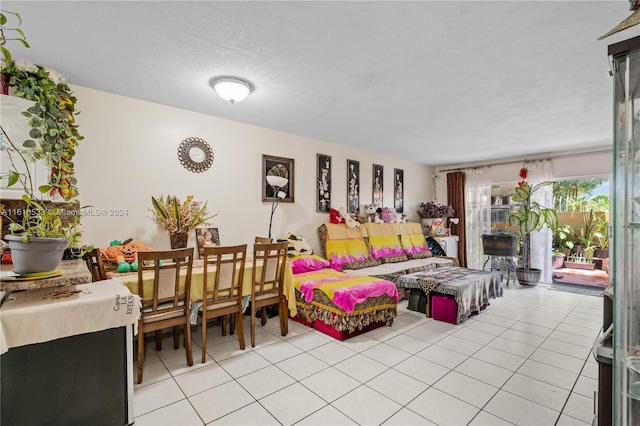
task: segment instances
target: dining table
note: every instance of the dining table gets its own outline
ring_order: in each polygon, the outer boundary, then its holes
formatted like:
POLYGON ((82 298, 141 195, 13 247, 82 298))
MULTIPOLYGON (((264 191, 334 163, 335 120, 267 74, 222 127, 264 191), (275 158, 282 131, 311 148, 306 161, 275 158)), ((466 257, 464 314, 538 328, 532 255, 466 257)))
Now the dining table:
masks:
MULTIPOLYGON (((197 306, 203 301, 204 260, 194 260, 192 268, 190 294, 190 301, 197 306)), ((283 292, 286 298, 290 316, 295 316, 297 312, 296 305, 293 275, 291 264, 287 261, 285 265, 283 288, 283 292)), ((114 271, 108 271, 106 274, 107 278, 117 278, 123 282, 132 294, 138 294, 138 272, 134 272, 118 273, 114 271)), ((243 277, 243 285, 242 289, 243 297, 248 301, 251 295, 252 279, 254 272, 254 261, 247 259, 243 277)), ((148 294, 151 290, 153 285, 153 271, 143 272, 143 284, 144 292, 148 294)), ((209 265, 208 270, 208 288, 212 290, 215 278, 215 265, 209 265)), ((262 261, 257 261, 255 266, 257 274, 261 274, 262 268, 262 261)), ((185 267, 180 273, 182 279, 180 284, 184 289, 184 277, 186 277, 187 271, 185 267)), ((239 269, 239 264, 235 267, 239 269)))

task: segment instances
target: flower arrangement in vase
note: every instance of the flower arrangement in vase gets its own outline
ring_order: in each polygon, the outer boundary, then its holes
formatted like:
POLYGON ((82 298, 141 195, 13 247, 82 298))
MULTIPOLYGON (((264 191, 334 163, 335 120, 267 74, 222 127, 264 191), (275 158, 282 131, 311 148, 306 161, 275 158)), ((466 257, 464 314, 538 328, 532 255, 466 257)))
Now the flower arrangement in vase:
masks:
POLYGON ((182 248, 186 247, 189 232, 199 226, 211 224, 208 221, 219 214, 208 215, 207 202, 194 201, 192 194, 188 196, 183 203, 175 196, 168 195, 165 197, 161 196, 157 198, 151 197, 153 208, 149 210, 153 213, 152 220, 163 228, 169 234, 171 242, 171 248, 182 248))

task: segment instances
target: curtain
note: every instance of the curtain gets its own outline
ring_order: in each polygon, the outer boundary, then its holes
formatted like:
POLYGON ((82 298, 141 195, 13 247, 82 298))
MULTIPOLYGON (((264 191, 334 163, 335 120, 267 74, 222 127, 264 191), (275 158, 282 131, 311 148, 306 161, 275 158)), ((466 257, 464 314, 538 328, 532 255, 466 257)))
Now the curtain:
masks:
MULTIPOLYGON (((531 262, 532 268, 541 269, 541 283, 552 283, 552 231, 545 225, 542 230, 531 232, 530 247, 531 262)), ((528 175, 527 182, 532 186, 545 181, 550 181, 553 177, 551 160, 547 159, 546 160, 528 161, 523 165, 528 169, 528 175)), ((536 190, 531 199, 545 207, 553 208, 553 185, 549 185, 536 190)))
POLYGON ((464 204, 465 173, 461 172, 453 172, 447 174, 447 204, 452 206, 454 210, 454 214, 453 217, 459 218, 459 224, 451 224, 452 235, 458 235, 459 239, 458 244, 458 255, 459 265, 463 267, 467 265, 466 252, 465 211, 464 204))
POLYGON ((491 189, 491 167, 481 167, 465 170, 466 182, 464 194, 465 210, 466 254, 467 267, 471 269, 482 269, 486 256, 484 255, 482 243, 482 234, 491 234, 491 207, 490 203, 491 189))

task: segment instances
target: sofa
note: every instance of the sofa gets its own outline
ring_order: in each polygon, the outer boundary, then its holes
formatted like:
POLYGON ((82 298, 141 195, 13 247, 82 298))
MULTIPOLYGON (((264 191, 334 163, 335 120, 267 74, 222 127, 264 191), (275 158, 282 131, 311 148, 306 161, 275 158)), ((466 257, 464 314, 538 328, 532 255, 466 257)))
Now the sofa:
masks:
MULTIPOLYGON (((339 271, 348 271, 351 275, 370 276, 380 278, 397 283, 399 276, 444 266, 459 266, 458 259, 444 256, 434 256, 422 232, 422 226, 418 223, 366 223, 354 228, 349 228, 345 223, 337 224, 330 223, 321 225, 318 229, 319 238, 324 257, 328 260, 332 268, 339 271)), ((400 301, 406 296, 403 288, 398 288, 400 301)))

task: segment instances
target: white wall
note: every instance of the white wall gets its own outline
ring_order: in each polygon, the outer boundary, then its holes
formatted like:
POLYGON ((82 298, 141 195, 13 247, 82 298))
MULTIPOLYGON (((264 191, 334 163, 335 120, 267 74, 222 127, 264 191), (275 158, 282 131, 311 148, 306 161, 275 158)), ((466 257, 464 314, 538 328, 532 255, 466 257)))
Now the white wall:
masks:
MULTIPOLYGON (((171 194, 182 198, 193 193, 196 200, 207 200, 211 212, 221 211, 213 222, 219 229, 222 244, 228 245, 252 242, 255 235, 267 236, 271 203, 261 203, 262 173, 262 153, 295 159, 295 203, 282 203, 275 212, 272 234, 276 237, 287 231, 303 235, 317 252, 320 248, 316 230, 319 225, 328 221, 328 214, 316 213, 316 152, 333 156, 332 191, 333 207, 347 206, 346 159, 360 161, 360 204, 370 203, 372 194, 372 164, 384 165, 384 206, 393 207, 393 168, 403 169, 405 189, 404 210, 412 220, 419 220, 414 210, 418 204, 433 197, 432 168, 424 165, 245 124, 72 85, 81 113, 77 118, 80 132, 86 138, 80 143, 75 160, 81 203, 92 207, 84 211, 95 212, 102 210, 125 211, 126 215, 86 216, 83 220, 83 243, 101 247, 115 239, 122 240, 131 237, 159 249, 169 248, 169 240, 165 232, 150 219, 150 197, 171 194), (214 151, 214 163, 206 173, 191 173, 181 166, 177 158, 177 146, 187 137, 198 137, 207 141, 214 151)), ((190 235, 190 245, 195 245, 195 236, 190 235)))
MULTIPOLYGON (((592 152, 566 152, 550 154, 545 157, 532 157, 528 159, 543 158, 551 158, 553 180, 565 180, 584 178, 612 176, 613 170, 613 152, 603 147, 592 152)), ((499 184, 513 182, 515 187, 516 182, 520 180, 518 173, 524 162, 524 158, 503 164, 501 160, 496 160, 496 165, 491 166, 491 172, 492 182, 499 184)), ((446 173, 439 170, 455 169, 483 165, 474 163, 475 164, 454 164, 446 166, 437 167, 435 172, 438 177, 436 181, 436 192, 439 203, 446 203, 446 193, 447 189, 446 180, 446 173)))

